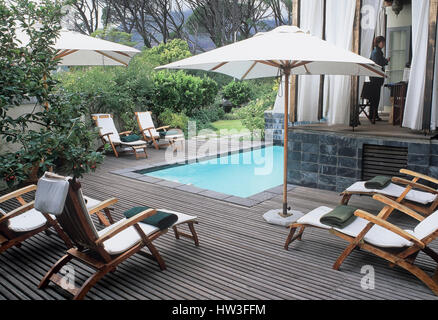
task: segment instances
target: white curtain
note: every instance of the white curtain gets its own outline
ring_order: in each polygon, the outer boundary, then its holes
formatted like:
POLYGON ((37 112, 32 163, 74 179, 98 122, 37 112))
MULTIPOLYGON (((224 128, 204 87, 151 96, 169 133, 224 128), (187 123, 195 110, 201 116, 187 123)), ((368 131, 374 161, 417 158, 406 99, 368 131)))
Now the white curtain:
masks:
MULTIPOLYGON (((362 13, 361 30, 361 44, 360 55, 369 58, 371 54, 372 50, 374 37, 379 35, 383 35, 384 31, 381 26, 381 21, 384 13, 384 9, 382 9, 383 3, 384 0, 364 0, 362 4, 361 13, 362 13)), ((364 80, 368 81, 368 77, 360 77, 359 96, 361 92, 363 87, 364 80)))
MULTIPOLYGON (((413 54, 408 88, 404 115, 403 126, 413 129, 418 130, 422 129, 423 112, 424 102, 425 76, 427 56, 428 36, 429 4, 429 0, 423 0, 421 1, 416 1, 416 4, 412 6, 412 44, 413 54)), ((436 116, 435 110, 434 115, 436 116)))
MULTIPOLYGON (((438 50, 436 50, 435 63, 434 78, 433 97, 432 104, 431 125, 431 130, 435 130, 438 126, 438 50)), ((437 33, 436 44, 438 44, 438 31, 437 33)))
MULTIPOLYGON (((327 0, 326 27, 326 40, 339 47, 346 49, 351 50, 352 44, 353 27, 356 7, 356 1, 346 0, 327 0)), ((351 76, 326 76, 324 87, 324 113, 330 125, 339 124, 349 124, 349 114, 351 83, 351 76)))
MULTIPOLYGON (((297 121, 318 121, 318 112, 319 96, 320 76, 314 76, 306 75, 304 76, 298 76, 298 87, 297 112, 297 121)), ((305 32, 309 32, 313 35, 321 39, 323 35, 323 0, 307 0, 301 2, 300 23, 300 28, 305 32)))

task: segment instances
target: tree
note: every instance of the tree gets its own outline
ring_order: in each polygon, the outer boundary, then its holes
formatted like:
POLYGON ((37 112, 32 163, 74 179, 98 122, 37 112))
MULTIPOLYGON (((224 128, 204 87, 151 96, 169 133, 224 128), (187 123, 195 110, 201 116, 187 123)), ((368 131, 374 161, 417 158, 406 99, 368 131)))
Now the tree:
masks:
POLYGON ((137 43, 132 41, 132 35, 128 33, 121 31, 120 31, 116 28, 112 28, 104 27, 106 28, 97 30, 91 34, 91 36, 113 42, 119 43, 125 45, 134 47, 137 43))
POLYGON ((292 15, 293 3, 292 5, 293 0, 264 0, 269 6, 271 11, 274 18, 275 24, 276 26, 287 25, 291 25, 292 23, 292 15))
POLYGON ((214 44, 219 47, 233 42, 239 29, 241 21, 239 12, 240 6, 238 0, 187 0, 187 3, 192 10, 193 20, 194 21, 205 30, 206 30, 214 44))
MULTIPOLYGON (((103 0, 76 0, 70 2, 70 4, 66 23, 71 24, 74 29, 75 30, 84 34, 90 35, 99 28, 99 24, 103 9, 103 0)), ((107 25, 107 21, 103 21, 103 25, 107 25)))
POLYGON ((183 38, 183 29, 185 24, 184 9, 184 0, 105 0, 110 21, 120 25, 124 31, 130 33, 135 30, 140 34, 146 47, 150 48, 155 44, 162 42, 166 43, 173 38, 183 38))
POLYGON ((2 50, 0 57, 0 140, 4 143, 16 143, 22 147, 19 151, 2 154, 0 158, 0 176, 10 187, 36 178, 51 167, 58 172, 79 177, 84 173, 94 169, 103 159, 102 154, 93 151, 93 142, 97 137, 96 133, 88 128, 83 119, 85 112, 84 106, 79 103, 77 97, 56 90, 56 82, 52 75, 60 60, 55 59, 57 51, 53 48, 61 27, 62 9, 65 3, 60 0, 42 0, 37 4, 30 0, 17 0, 12 4, 4 0, 0 0, 0 43, 2 50), (29 99, 36 101, 34 110, 14 118, 10 116, 10 111, 29 99), (17 38, 17 27, 30 38, 26 47, 20 47, 17 38))

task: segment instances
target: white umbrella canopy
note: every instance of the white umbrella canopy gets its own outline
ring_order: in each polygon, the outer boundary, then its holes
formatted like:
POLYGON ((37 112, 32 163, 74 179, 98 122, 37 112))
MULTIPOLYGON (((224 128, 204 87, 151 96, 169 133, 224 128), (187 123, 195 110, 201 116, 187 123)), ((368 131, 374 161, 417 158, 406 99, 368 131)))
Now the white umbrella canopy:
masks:
POLYGON ((323 74, 383 77, 384 75, 380 67, 370 60, 345 49, 339 48, 325 41, 305 33, 295 26, 281 26, 269 32, 256 34, 254 37, 222 47, 191 57, 159 67, 157 69, 192 69, 217 72, 241 79, 253 79, 267 77, 274 77, 279 75, 279 69, 290 68, 290 74, 304 75, 308 74, 317 75, 323 74))
MULTIPOLYGON (((281 26, 269 32, 256 34, 254 37, 222 47, 191 57, 156 68, 159 69, 189 69, 209 71, 225 74, 243 80, 285 75, 285 105, 284 128, 288 128, 289 82, 290 75, 320 75, 324 74, 339 75, 385 77, 380 67, 371 60, 344 49, 335 46, 325 41, 311 35, 294 26, 281 26)), ((282 215, 288 218, 287 193, 287 159, 288 131, 284 129, 284 163, 283 204, 282 215)))
MULTIPOLYGON (((77 32, 65 30, 61 30, 54 47, 58 52, 57 57, 61 59, 60 66, 127 66, 132 58, 140 51, 135 48, 81 34, 77 32)), ((21 30, 17 30, 16 34, 21 46, 25 47, 29 41, 28 35, 21 30)))

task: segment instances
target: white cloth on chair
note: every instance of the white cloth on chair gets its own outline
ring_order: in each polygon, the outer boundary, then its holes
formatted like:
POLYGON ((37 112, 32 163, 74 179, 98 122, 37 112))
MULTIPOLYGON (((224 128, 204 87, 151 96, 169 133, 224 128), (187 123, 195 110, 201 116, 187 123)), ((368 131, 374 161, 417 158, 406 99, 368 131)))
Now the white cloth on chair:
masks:
POLYGON ((44 176, 38 180, 37 189, 35 196, 35 209, 43 213, 52 214, 56 216, 61 214, 63 211, 67 195, 69 188, 69 182, 64 179, 55 179, 44 176))
MULTIPOLYGON (((400 186, 393 183, 391 183, 386 187, 380 190, 378 189, 366 189, 364 181, 360 181, 355 183, 345 190, 348 192, 356 192, 360 193, 361 192, 376 193, 380 194, 394 197, 398 197, 405 191, 405 187, 400 186)), ((415 190, 411 190, 406 196, 405 199, 411 201, 426 205, 436 200, 437 195, 427 192, 415 190)))

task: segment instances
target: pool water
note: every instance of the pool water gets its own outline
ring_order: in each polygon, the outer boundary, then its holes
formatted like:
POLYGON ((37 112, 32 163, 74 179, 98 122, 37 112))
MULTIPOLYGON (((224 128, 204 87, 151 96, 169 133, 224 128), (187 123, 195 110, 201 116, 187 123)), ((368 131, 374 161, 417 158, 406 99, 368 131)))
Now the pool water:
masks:
POLYGON ((231 155, 195 163, 172 167, 156 171, 144 173, 145 175, 162 179, 172 181, 218 192, 239 197, 246 198, 275 187, 281 185, 283 181, 283 147, 279 146, 273 146, 231 155))

